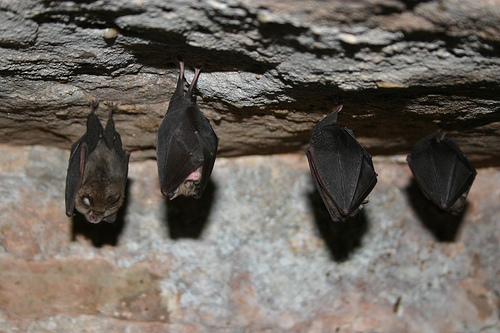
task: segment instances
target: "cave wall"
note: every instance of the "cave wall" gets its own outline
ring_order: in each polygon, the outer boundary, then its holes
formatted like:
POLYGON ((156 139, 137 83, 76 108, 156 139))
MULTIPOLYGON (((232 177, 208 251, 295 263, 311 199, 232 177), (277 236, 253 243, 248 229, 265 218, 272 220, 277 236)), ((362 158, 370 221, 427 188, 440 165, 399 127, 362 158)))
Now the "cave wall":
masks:
POLYGON ((1 1, 0 77, 0 142, 15 144, 41 144, 66 148, 83 133, 88 102, 93 99, 117 101, 121 106, 115 120, 126 147, 134 152, 134 160, 154 156, 155 132, 165 111, 177 78, 177 58, 181 55, 188 65, 203 64, 203 71, 198 86, 199 103, 220 138, 219 156, 278 153, 302 151, 308 142, 310 129, 341 100, 345 105, 339 124, 353 129, 360 141, 373 155, 407 153, 415 141, 443 125, 478 166, 498 165, 500 156, 498 83, 500 76, 500 62, 498 57, 500 10, 497 1, 404 1, 390 0, 326 1, 231 1, 24 1, 1 1), (111 39, 107 29, 117 29, 118 35, 111 39))
MULTIPOLYGON (((86 1, 0 0, 0 253, 0 331, 41 332, 405 332, 414 333, 500 332, 500 205, 500 119, 499 80, 500 3, 496 1, 417 1, 405 0, 309 1, 212 1, 110 0, 86 1), (89 224, 78 215, 67 218, 64 207, 65 178, 70 145, 83 134, 91 99, 119 102, 115 120, 126 149, 133 151, 125 204, 116 223, 89 224), (160 194, 154 156, 156 131, 176 85, 179 56, 187 62, 187 79, 192 80, 192 65, 204 65, 197 91, 199 105, 220 138, 219 154, 210 183, 200 201, 181 198, 169 202, 160 194), (311 128, 341 101, 345 104, 338 123, 352 129, 363 146, 372 154, 379 180, 362 212, 347 224, 333 224, 314 186, 304 153, 311 128), (404 159, 416 141, 441 126, 450 132, 478 170, 464 211, 456 216, 440 212, 419 192, 404 159)), ((106 116, 102 105, 97 115, 106 116)))
POLYGON ((66 150, 41 146, 19 147, 0 145, 0 315, 0 331, 33 333, 152 332, 190 333, 194 332, 387 333, 453 333, 472 332, 495 333, 500 331, 500 208, 499 204, 500 172, 497 168, 481 168, 468 196, 466 209, 456 216, 439 211, 418 189, 402 156, 374 159, 378 182, 362 212, 347 223, 333 223, 314 186, 305 156, 301 153, 218 159, 209 185, 200 200, 181 198, 168 202, 160 193, 155 160, 135 161, 130 164, 127 201, 116 223, 90 224, 77 215, 69 219, 64 212, 64 188, 68 154, 66 150))

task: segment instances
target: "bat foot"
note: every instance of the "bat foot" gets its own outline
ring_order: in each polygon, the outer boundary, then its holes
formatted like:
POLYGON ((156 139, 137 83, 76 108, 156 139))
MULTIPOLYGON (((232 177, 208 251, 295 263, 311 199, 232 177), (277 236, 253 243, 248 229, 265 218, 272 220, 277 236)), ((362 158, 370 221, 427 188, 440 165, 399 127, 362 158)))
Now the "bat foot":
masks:
POLYGON ((188 95, 190 97, 192 97, 194 89, 196 85, 201 71, 201 67, 197 68, 198 67, 195 67, 195 71, 193 79, 190 85, 189 84, 188 95))
POLYGON ((180 72, 179 75, 179 81, 183 81, 184 79, 184 62, 182 58, 182 57, 179 56, 178 59, 180 72))
POLYGON ((118 104, 112 101, 106 101, 105 100, 104 105, 108 106, 108 108, 117 108, 118 104))
POLYGON ((93 112, 97 109, 99 105, 99 101, 97 100, 93 100, 90 102, 90 106, 91 112, 93 112))
POLYGON ((436 138, 437 142, 439 142, 445 139, 445 136, 447 133, 444 129, 440 128, 437 133, 436 138))
POLYGON ((341 102, 339 102, 333 111, 333 113, 339 113, 342 109, 343 107, 343 103, 341 102))
POLYGON ((108 117, 111 118, 112 116, 113 111, 116 111, 118 108, 118 104, 111 101, 105 101, 104 103, 107 107, 108 105, 108 117))

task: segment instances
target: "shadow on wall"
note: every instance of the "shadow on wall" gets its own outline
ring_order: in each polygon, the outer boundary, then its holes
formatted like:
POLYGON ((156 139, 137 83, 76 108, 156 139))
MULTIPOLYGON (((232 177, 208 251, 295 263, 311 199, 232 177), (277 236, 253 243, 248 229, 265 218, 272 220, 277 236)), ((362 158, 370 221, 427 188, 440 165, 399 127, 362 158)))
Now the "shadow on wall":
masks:
POLYGON ((90 240, 95 247, 99 248, 105 245, 117 246, 119 237, 123 230, 125 223, 125 219, 128 203, 130 185, 132 180, 128 178, 125 190, 125 197, 123 205, 119 210, 116 219, 114 223, 102 222, 95 224, 88 222, 82 214, 78 213, 75 214, 72 219, 72 241, 76 241, 76 236, 80 234, 90 240))
MULTIPOLYGON (((184 238, 199 239, 206 226, 214 200, 216 187, 210 179, 201 199, 195 199, 191 197, 179 197, 171 201, 166 198, 164 202, 167 207, 166 223, 168 224, 169 236, 173 240, 184 238)), ((99 248, 105 245, 116 246, 125 225, 125 218, 128 202, 130 183, 133 181, 129 179, 127 183, 126 192, 126 197, 122 208, 119 210, 116 221, 112 223, 103 222, 96 224, 89 223, 82 214, 76 213, 72 219, 72 241, 76 240, 77 235, 81 235, 90 240, 95 247, 99 248)))
POLYGON ((409 198, 410 204, 424 226, 426 228, 431 232, 437 241, 442 242, 452 242, 456 241, 457 236, 463 221, 464 214, 467 209, 467 202, 463 211, 456 215, 454 215, 450 212, 444 211, 438 208, 431 200, 427 199, 420 189, 417 182, 413 179, 409 186, 406 189, 409 198))
POLYGON ((210 178, 201 198, 197 199, 190 197, 179 196, 173 200, 169 200, 165 197, 165 203, 167 207, 167 213, 166 220, 168 228, 169 236, 172 240, 184 238, 199 239, 206 226, 212 208, 214 204, 214 199, 216 190, 216 186, 210 178))
MULTIPOLYGON (((348 260, 351 255, 361 246, 363 237, 367 232, 369 228, 369 221, 363 209, 356 215, 348 219, 344 222, 334 222, 331 217, 318 192, 315 190, 308 195, 314 215, 317 228, 325 242, 333 260, 337 262, 342 262, 348 260)), ((457 238, 467 208, 467 204, 462 212, 456 215, 440 209, 431 201, 424 196, 415 180, 406 188, 411 206, 425 228, 429 230, 438 242, 455 242, 457 238)))
POLYGON ((321 198, 318 192, 315 190, 308 195, 308 196, 315 220, 316 225, 321 235, 325 242, 333 260, 337 262, 342 262, 348 260, 350 256, 357 248, 361 246, 361 240, 368 230, 368 221, 366 215, 362 209, 359 213, 343 222, 334 222, 331 218, 328 211, 321 198))

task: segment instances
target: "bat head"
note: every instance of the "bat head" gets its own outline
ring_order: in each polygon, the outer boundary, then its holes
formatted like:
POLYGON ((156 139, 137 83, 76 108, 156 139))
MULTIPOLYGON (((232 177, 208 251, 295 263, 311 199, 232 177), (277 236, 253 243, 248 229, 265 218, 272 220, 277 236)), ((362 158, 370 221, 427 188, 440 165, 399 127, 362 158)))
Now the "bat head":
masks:
POLYGON ((76 198, 75 205, 76 209, 85 216, 86 220, 92 223, 98 223, 104 220, 110 222, 114 221, 109 221, 108 217, 114 217, 119 209, 122 205, 124 200, 124 189, 118 189, 110 187, 102 190, 103 191, 95 191, 96 186, 88 183, 87 187, 83 185, 76 198))
POLYGON ((200 189, 201 180, 203 167, 201 166, 196 170, 189 175, 179 186, 175 191, 168 195, 170 200, 172 200, 180 195, 185 196, 191 196, 199 198, 201 196, 200 189))
POLYGON ((83 176, 83 180, 75 198, 75 208, 86 217, 87 220, 92 223, 98 223, 103 220, 110 222, 114 222, 118 209, 122 206, 125 195, 126 177, 127 173, 124 169, 125 166, 120 162, 120 158, 116 152, 108 148, 104 139, 101 139, 98 143, 96 148, 88 157, 83 176))

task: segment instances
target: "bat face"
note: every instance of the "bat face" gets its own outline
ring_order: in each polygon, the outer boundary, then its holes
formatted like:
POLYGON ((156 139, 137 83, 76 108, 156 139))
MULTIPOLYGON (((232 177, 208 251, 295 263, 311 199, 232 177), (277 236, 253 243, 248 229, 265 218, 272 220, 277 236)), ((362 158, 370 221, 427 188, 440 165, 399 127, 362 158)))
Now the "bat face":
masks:
POLYGON ((312 176, 316 187, 320 194, 331 216, 334 221, 343 221, 349 217, 355 215, 365 201, 365 199, 374 187, 377 181, 371 157, 355 138, 353 133, 349 129, 336 127, 337 113, 342 109, 341 104, 334 112, 326 117, 314 127, 311 133, 311 145, 306 151, 312 176))
POLYGON ((97 223, 104 219, 113 218, 122 204, 125 196, 125 184, 123 180, 125 171, 117 153, 109 149, 102 138, 98 143, 96 148, 88 157, 83 176, 82 184, 76 195, 75 209, 84 215, 89 222, 97 223))
POLYGON ((456 214, 463 210, 468 192, 476 176, 476 171, 455 142, 450 139, 445 139, 445 131, 439 131, 424 138, 416 143, 407 159, 410 168, 416 181, 424 194, 439 207, 444 210, 449 211, 456 214))
POLYGON ((189 196, 200 198, 208 182, 214 166, 218 144, 218 138, 209 122, 200 110, 193 95, 194 88, 201 69, 195 69, 195 76, 186 94, 184 90, 185 79, 184 74, 184 64, 180 61, 180 73, 176 89, 171 99, 167 112, 158 129, 157 136, 157 158, 161 192, 171 200, 180 195, 189 196))
POLYGON ((98 102, 91 102, 91 113, 88 118, 87 125, 87 131, 72 147, 66 183, 66 212, 68 216, 73 215, 74 209, 84 215, 87 220, 92 223, 98 223, 102 221, 115 222, 117 212, 122 205, 124 200, 128 168, 129 153, 122 149, 121 139, 114 126, 114 122, 112 118, 113 104, 109 102, 109 117, 105 130, 94 112, 98 106, 98 102))

